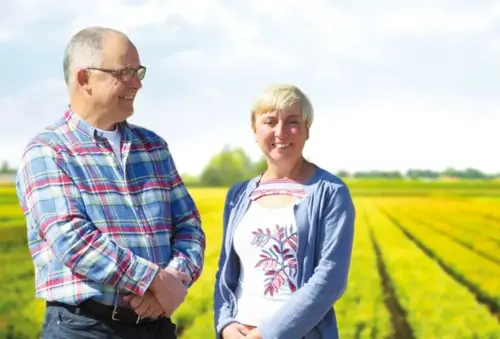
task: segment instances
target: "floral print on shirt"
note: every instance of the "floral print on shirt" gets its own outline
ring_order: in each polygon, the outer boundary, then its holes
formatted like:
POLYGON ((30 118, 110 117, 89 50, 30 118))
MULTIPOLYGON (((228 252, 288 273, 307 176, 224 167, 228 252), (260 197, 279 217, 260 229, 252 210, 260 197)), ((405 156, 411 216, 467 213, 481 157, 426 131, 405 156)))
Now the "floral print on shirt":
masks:
POLYGON ((278 225, 273 229, 267 228, 264 230, 260 228, 252 233, 254 235, 251 244, 261 248, 260 260, 256 263, 255 268, 260 268, 265 272, 264 291, 264 295, 268 295, 273 296, 281 291, 287 291, 293 293, 297 288, 294 282, 297 272, 297 261, 296 257, 298 238, 296 233, 291 225, 289 228, 278 225))

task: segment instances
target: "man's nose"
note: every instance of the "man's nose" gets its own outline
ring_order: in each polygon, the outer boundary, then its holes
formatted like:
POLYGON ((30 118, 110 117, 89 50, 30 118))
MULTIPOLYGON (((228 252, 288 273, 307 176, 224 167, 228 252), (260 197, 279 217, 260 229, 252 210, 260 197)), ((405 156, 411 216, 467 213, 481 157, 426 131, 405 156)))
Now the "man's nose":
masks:
POLYGON ((134 76, 129 82, 129 87, 131 87, 135 89, 139 89, 142 88, 142 81, 136 76, 134 76))

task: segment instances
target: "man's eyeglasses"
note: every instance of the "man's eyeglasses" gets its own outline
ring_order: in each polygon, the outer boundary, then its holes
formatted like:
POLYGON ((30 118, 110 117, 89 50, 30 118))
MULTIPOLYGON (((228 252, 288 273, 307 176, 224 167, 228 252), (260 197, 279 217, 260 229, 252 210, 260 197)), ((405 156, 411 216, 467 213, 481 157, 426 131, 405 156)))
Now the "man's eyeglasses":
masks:
POLYGON ((145 76, 146 72, 146 68, 145 66, 141 66, 137 68, 130 68, 132 67, 117 69, 100 68, 92 67, 85 68, 88 70, 95 70, 113 74, 120 77, 123 81, 129 81, 136 77, 140 80, 143 80, 145 76))

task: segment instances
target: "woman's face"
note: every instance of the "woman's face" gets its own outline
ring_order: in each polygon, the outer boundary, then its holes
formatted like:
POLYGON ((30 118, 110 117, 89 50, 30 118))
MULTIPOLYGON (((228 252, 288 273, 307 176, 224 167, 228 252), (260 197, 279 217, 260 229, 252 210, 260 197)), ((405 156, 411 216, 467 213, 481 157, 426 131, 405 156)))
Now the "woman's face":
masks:
POLYGON ((255 117, 255 124, 254 131, 257 143, 268 160, 273 163, 278 164, 282 163, 286 165, 291 162, 294 162, 301 158, 304 146, 309 134, 305 121, 302 117, 301 110, 301 105, 298 103, 283 111, 271 111, 266 113, 260 114, 255 117))

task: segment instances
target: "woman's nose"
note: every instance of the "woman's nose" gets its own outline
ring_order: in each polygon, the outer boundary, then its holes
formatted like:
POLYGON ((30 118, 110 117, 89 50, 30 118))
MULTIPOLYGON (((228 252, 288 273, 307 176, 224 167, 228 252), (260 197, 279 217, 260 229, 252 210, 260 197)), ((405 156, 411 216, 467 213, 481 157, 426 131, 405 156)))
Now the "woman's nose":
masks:
POLYGON ((275 127, 275 136, 280 137, 284 135, 286 131, 286 127, 283 123, 279 122, 275 127))

